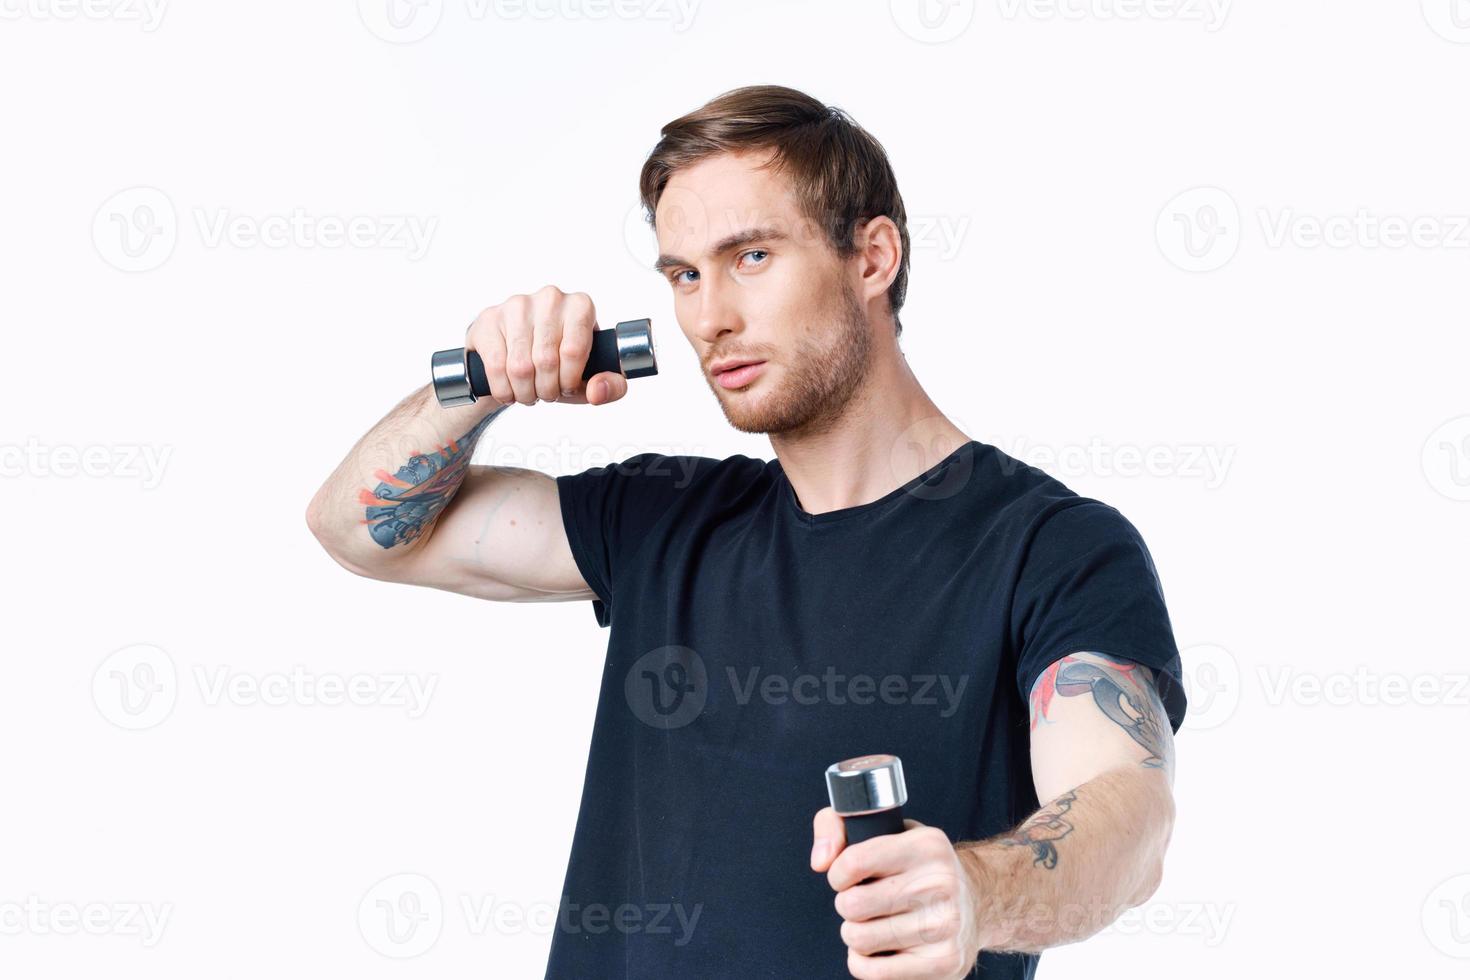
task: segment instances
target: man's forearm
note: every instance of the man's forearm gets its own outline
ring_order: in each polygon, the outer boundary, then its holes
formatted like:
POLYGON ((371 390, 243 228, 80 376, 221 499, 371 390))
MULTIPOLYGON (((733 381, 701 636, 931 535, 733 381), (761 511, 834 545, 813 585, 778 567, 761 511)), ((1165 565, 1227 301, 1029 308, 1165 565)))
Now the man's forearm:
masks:
POLYGON ((308 525, 333 557, 350 567, 364 569, 408 555, 417 543, 427 538, 436 520, 457 493, 469 469, 469 462, 482 432, 504 407, 489 398, 468 406, 446 409, 439 407, 428 385, 403 399, 359 440, 311 500, 307 515, 308 525))
POLYGON ((1167 778, 1161 770, 1129 766, 1112 769, 1047 803, 1012 832, 986 841, 956 843, 956 852, 971 875, 978 906, 976 918, 982 948, 999 951, 1030 952, 1085 939, 1107 926, 1127 909, 1145 901, 1156 889, 1173 823, 1173 801, 1167 778))

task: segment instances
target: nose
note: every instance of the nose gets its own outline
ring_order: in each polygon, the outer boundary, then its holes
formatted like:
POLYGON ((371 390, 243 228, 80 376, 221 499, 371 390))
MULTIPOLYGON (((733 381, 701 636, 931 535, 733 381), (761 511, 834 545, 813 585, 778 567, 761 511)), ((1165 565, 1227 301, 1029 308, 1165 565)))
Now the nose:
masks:
POLYGON ((692 332, 700 340, 707 344, 713 344, 739 333, 742 327, 738 312, 730 297, 727 284, 719 282, 717 277, 701 280, 696 302, 695 320, 692 332))

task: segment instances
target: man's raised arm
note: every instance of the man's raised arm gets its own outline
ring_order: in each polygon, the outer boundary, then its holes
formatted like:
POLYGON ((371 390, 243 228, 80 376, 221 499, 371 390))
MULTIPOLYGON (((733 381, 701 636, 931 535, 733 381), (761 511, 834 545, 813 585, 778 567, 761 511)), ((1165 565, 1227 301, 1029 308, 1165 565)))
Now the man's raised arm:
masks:
POLYGON ((592 301, 583 293, 566 294, 549 285, 533 295, 518 295, 481 313, 466 335, 466 347, 481 354, 492 395, 471 405, 442 409, 427 385, 406 397, 360 439, 310 501, 306 523, 328 553, 342 566, 362 576, 454 591, 489 599, 516 601, 581 599, 594 597, 577 568, 565 534, 554 478, 531 470, 469 465, 475 448, 495 419, 513 403, 531 405, 541 400, 603 405, 626 394, 626 378, 615 372, 601 372, 584 384, 580 376, 589 356, 596 319, 592 301))

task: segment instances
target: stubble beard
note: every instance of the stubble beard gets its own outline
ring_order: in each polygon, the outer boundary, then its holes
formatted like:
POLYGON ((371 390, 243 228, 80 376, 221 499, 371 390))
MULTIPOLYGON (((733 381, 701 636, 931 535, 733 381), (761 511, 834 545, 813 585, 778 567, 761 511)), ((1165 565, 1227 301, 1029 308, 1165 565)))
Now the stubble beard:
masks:
POLYGON ((756 400, 743 393, 723 395, 714 379, 709 380, 728 422, 739 431, 750 433, 809 435, 827 431, 841 419, 868 372, 873 345, 868 321, 853 288, 844 282, 836 332, 828 339, 818 341, 806 336, 795 346, 779 386, 756 400))

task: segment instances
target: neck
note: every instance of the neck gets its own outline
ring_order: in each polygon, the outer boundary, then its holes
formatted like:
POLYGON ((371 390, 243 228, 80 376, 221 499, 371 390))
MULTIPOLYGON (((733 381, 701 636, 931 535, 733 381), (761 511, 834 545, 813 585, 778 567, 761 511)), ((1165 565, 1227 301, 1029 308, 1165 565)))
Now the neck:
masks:
POLYGON ((840 416, 826 426, 770 434, 771 445, 804 511, 814 515, 875 501, 920 475, 969 442, 971 438, 950 422, 925 393, 898 348, 896 338, 891 338, 876 351, 862 387, 845 406, 840 416))

